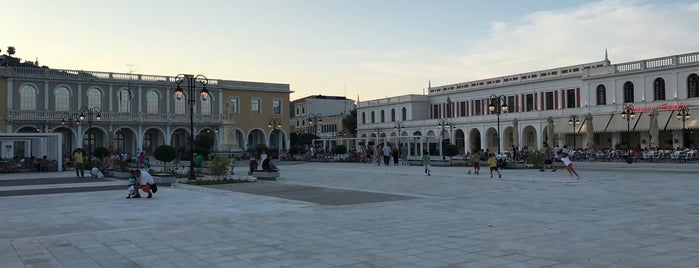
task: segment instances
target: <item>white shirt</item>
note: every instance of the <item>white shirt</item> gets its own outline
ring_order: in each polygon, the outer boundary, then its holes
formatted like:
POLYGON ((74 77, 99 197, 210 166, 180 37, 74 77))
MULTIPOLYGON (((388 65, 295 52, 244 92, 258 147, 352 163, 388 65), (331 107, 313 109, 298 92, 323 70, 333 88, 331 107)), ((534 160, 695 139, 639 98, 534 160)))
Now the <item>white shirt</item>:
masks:
POLYGON ((155 184, 153 177, 146 171, 142 170, 140 172, 140 176, 139 181, 141 185, 152 184, 150 185, 155 184))
POLYGON ((564 164, 565 165, 567 166, 573 162, 569 159, 569 157, 567 156, 562 158, 561 159, 561 160, 564 164))

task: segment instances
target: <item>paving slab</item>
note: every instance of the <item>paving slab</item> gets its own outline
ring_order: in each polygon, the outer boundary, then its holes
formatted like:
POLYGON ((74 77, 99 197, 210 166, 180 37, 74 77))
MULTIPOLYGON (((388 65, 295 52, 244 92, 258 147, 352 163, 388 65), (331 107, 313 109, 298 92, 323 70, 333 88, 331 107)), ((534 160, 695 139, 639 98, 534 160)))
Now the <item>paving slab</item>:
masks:
MULTIPOLYGON (((503 170, 503 179, 491 179, 486 175, 466 174, 468 167, 433 167, 432 176, 426 176, 420 166, 380 166, 351 163, 313 163, 281 165, 281 181, 240 184, 249 189, 225 189, 232 186, 203 187, 179 184, 161 188, 153 199, 126 200, 126 181, 105 182, 124 185, 120 190, 74 192, 0 197, 0 254, 4 267, 696 267, 699 259, 699 202, 696 197, 698 164, 618 163, 575 162, 576 168, 582 177, 579 182, 565 171, 503 170)), ((42 175, 0 174, 0 180, 65 178, 75 173, 42 173, 42 175)), ((8 185, 3 191, 21 190, 8 185)))

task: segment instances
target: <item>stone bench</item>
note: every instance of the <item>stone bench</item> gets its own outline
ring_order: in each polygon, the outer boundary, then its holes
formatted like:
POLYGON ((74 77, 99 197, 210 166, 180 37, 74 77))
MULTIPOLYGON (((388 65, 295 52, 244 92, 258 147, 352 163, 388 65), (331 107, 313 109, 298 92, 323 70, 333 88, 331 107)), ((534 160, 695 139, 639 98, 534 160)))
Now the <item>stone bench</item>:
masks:
POLYGON ((252 172, 252 176, 258 180, 276 180, 280 177, 279 171, 269 171, 259 170, 255 170, 252 172))

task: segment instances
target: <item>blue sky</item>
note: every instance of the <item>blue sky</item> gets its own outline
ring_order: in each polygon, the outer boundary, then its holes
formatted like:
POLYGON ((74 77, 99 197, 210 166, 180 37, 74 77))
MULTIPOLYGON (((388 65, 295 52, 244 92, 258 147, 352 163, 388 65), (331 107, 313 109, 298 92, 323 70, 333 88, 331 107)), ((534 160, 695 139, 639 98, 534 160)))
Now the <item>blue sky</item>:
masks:
POLYGON ((602 60, 608 48, 611 62, 616 63, 698 51, 699 1, 679 1, 607 0, 603 1, 522 1, 500 0, 483 1, 345 0, 245 0, 162 1, 158 0, 91 1, 81 0, 51 1, 26 0, 5 2, 2 6, 0 45, 4 54, 6 46, 16 46, 18 57, 39 62, 52 68, 118 72, 130 72, 173 76, 179 73, 205 74, 208 78, 234 80, 288 83, 293 91, 292 99, 318 94, 346 96, 353 99, 367 100, 406 94, 421 94, 429 81, 436 86, 602 60))

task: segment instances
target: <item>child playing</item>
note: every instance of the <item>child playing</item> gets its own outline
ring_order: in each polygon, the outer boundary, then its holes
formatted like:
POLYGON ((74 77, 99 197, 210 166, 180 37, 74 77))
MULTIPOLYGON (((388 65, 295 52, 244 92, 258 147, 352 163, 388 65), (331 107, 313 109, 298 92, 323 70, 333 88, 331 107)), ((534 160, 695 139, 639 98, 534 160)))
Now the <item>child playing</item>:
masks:
POLYGON ((574 173, 577 177, 577 180, 581 179, 580 178, 580 177, 576 171, 574 170, 572 162, 569 157, 567 153, 563 153, 562 156, 561 160, 566 166, 566 168, 569 172, 570 176, 573 176, 574 173))
POLYGON ((98 178, 99 172, 100 172, 97 166, 96 166, 92 167, 92 168, 90 172, 92 178, 98 178))
POLYGON ((500 178, 501 178, 501 174, 497 166, 497 161, 494 153, 491 153, 489 158, 488 161, 490 168, 490 178, 493 178, 493 171, 495 171, 498 173, 499 177, 500 178))
POLYGON ((431 159, 428 153, 426 152, 423 153, 423 157, 422 159, 423 165, 425 169, 425 173, 430 177, 431 169, 430 165, 431 159))
POLYGON ((140 198, 140 195, 137 196, 135 190, 136 178, 133 176, 129 176, 128 183, 129 183, 128 188, 129 192, 126 198, 126 199, 135 198, 140 198))
POLYGON ((479 175, 480 167, 480 155, 478 151, 474 151, 472 158, 474 169, 474 173, 475 175, 479 175))

